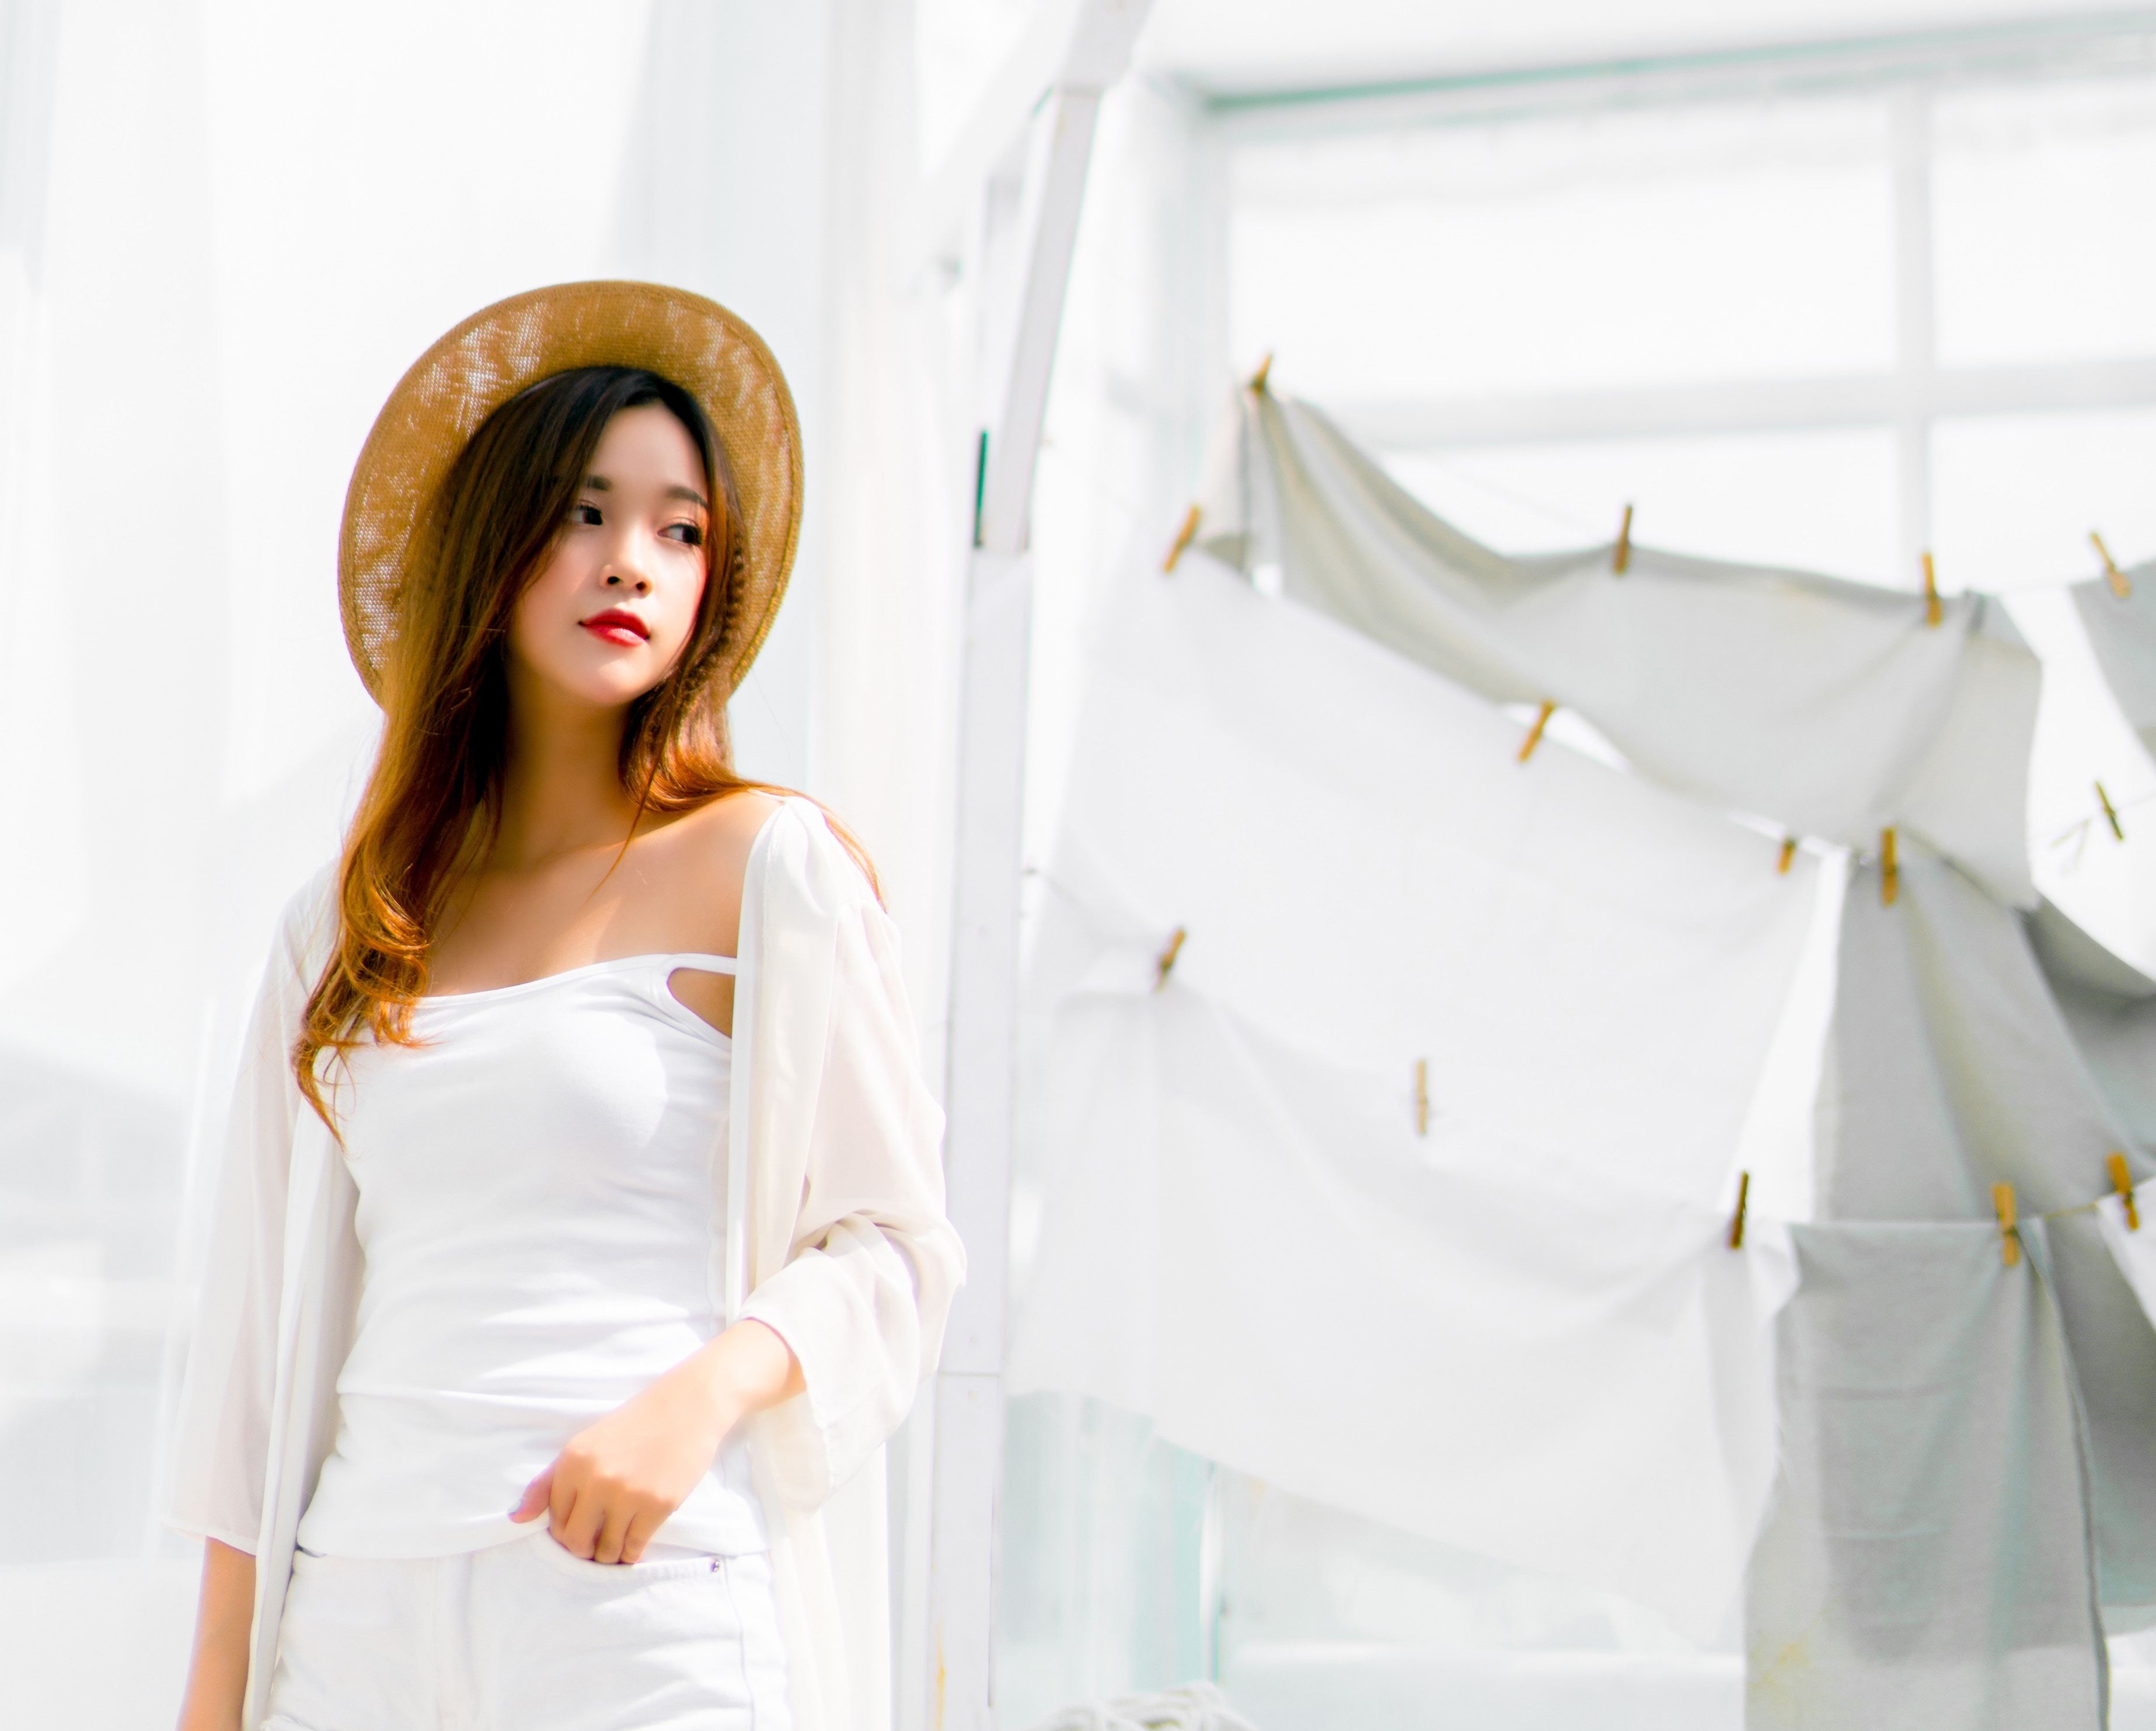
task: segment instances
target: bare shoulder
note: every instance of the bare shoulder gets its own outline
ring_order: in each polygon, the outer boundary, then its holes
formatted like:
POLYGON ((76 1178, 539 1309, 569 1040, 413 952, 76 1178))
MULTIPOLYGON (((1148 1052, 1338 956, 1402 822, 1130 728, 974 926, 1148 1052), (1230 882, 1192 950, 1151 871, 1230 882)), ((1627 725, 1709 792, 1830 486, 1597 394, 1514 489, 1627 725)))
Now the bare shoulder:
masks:
POLYGON ((757 789, 745 788, 713 799, 670 824, 668 834, 678 836, 687 849, 737 851, 744 857, 766 822, 782 804, 780 800, 757 789))
POLYGON ((650 837, 647 871, 655 889, 697 934, 692 947, 728 954, 736 953, 742 899, 748 860, 757 836, 781 802, 754 789, 743 789, 714 799, 670 823, 650 837))
POLYGON ((756 789, 745 788, 713 799, 669 824, 660 837, 670 858, 670 872, 707 891, 727 883, 737 889, 757 835, 782 802, 756 789))

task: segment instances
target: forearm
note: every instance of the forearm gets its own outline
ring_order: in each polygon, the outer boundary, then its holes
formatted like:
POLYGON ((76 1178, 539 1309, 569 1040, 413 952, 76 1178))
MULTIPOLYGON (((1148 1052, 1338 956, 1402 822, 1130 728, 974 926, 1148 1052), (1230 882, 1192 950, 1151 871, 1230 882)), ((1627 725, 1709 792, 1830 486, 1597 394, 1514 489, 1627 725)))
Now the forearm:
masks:
POLYGON ((239 1731, 248 1677, 255 1581, 255 1560, 250 1554, 210 1538, 206 1542, 192 1656, 177 1731, 239 1731))
POLYGON ((730 1431, 742 1421, 803 1391, 803 1383, 800 1364, 785 1340, 773 1328, 756 1319, 743 1319, 705 1343, 684 1365, 704 1384, 718 1414, 722 1431, 730 1431))

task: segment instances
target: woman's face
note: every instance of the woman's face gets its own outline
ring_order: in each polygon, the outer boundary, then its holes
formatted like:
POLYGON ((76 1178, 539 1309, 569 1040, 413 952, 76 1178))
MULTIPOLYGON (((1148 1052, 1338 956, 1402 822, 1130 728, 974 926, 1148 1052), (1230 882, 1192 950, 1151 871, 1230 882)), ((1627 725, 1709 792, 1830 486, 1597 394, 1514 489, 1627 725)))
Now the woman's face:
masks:
POLYGON ((534 679, 562 696, 596 707, 623 706, 658 684, 670 671, 691 634, 706 578, 705 542, 711 523, 702 465, 691 435, 662 405, 649 404, 621 410, 608 422, 559 543, 514 606, 508 630, 513 683, 534 679))

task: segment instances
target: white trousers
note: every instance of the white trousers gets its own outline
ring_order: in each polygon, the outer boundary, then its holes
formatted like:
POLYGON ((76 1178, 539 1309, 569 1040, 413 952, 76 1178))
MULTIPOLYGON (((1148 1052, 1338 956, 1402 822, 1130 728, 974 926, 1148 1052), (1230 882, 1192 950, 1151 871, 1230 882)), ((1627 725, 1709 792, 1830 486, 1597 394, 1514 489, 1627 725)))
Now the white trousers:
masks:
POLYGON ((766 1554, 723 1557, 654 1545, 636 1564, 603 1564, 577 1558, 552 1539, 542 1522, 535 1533, 470 1553, 437 1558, 382 1559, 295 1554, 263 1731, 790 1731, 784 1656, 766 1554))

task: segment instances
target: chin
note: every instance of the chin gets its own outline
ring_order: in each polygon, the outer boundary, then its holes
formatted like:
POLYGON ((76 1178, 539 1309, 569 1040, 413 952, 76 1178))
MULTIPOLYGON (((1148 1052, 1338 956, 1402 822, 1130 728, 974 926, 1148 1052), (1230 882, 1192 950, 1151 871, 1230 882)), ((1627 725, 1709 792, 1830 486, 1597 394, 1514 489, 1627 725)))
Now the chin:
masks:
POLYGON ((627 706, 660 684, 665 676, 662 668, 632 667, 618 661, 611 666, 582 666, 540 670, 544 681, 574 702, 596 708, 616 708, 627 706))

